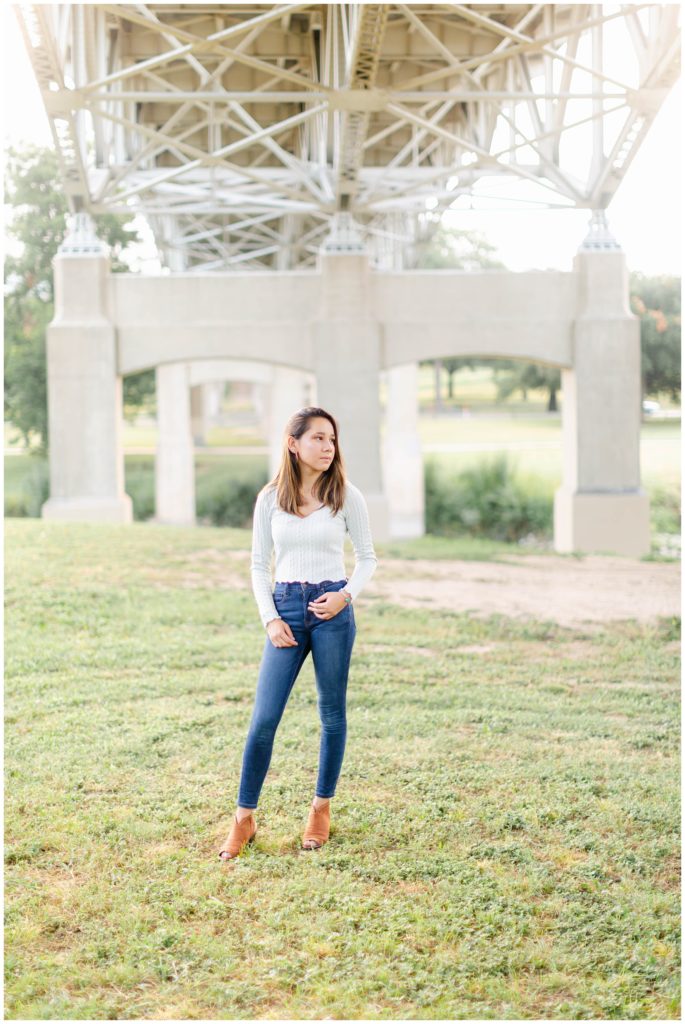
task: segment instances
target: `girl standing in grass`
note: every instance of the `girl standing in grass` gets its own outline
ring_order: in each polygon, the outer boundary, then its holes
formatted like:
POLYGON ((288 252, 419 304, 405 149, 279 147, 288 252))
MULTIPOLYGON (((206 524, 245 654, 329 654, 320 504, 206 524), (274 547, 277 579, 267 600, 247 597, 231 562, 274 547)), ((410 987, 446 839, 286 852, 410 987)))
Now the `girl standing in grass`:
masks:
POLYGON ((243 756, 237 808, 229 835, 218 853, 224 861, 237 856, 256 833, 255 810, 269 765, 276 731, 301 667, 311 649, 315 671, 321 732, 317 783, 302 841, 303 849, 319 848, 329 839, 330 801, 335 792, 342 764, 346 737, 346 692, 350 660, 356 632, 352 603, 374 572, 377 564, 366 503, 361 491, 346 479, 336 420, 326 410, 310 406, 297 411, 286 424, 281 465, 275 477, 258 494, 254 512, 251 573, 253 592, 267 633, 257 683, 255 701, 243 756), (355 567, 351 578, 345 577, 344 540, 349 532, 355 551, 355 567), (276 554, 275 583, 272 591, 270 563, 273 548, 276 554))

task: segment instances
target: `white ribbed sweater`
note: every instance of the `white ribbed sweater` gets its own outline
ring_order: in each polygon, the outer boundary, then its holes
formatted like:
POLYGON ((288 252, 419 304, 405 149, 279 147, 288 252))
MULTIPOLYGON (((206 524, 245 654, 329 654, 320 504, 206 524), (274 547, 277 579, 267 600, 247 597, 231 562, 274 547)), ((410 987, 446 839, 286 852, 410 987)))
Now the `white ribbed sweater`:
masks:
POLYGON ((371 533, 367 506, 361 491, 348 480, 345 486, 345 499, 341 510, 334 516, 327 505, 303 517, 288 513, 276 506, 276 486, 263 490, 258 496, 254 510, 251 571, 252 587, 263 626, 279 616, 274 604, 271 559, 274 548, 276 554, 274 576, 275 582, 300 581, 315 583, 325 580, 337 581, 346 577, 344 558, 344 540, 347 532, 351 538, 355 554, 355 568, 345 588, 355 599, 375 570, 377 563, 371 533))

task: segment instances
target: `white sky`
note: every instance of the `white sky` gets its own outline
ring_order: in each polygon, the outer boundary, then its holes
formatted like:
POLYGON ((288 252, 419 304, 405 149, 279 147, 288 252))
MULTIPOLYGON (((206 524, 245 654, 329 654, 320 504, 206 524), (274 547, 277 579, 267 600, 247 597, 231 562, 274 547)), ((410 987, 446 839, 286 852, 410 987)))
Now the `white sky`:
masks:
MULTIPOLYGON (((609 227, 626 254, 629 268, 649 274, 680 274, 681 268, 682 234, 682 84, 680 80, 666 99, 607 211, 609 227)), ((573 257, 586 234, 589 215, 587 210, 536 210, 489 198, 488 209, 459 208, 447 214, 450 226, 481 231, 490 242, 497 246, 499 258, 512 270, 549 269, 570 270, 573 257)), ((2 77, 2 137, 4 147, 22 140, 51 146, 52 139, 37 85, 13 13, 5 3, 0 3, 0 36, 3 42, 2 77)), ((474 206, 487 202, 475 200, 474 206)), ((466 207, 466 199, 459 204, 466 207)))

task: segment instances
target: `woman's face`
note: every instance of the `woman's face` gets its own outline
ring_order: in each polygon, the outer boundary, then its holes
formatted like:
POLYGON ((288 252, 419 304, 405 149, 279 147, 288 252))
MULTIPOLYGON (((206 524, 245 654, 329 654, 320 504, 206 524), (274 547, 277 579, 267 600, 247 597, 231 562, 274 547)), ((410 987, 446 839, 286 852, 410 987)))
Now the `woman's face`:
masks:
POLYGON ((307 430, 299 439, 294 439, 293 449, 297 450, 299 462, 317 473, 325 472, 332 463, 336 448, 336 442, 335 433, 332 425, 328 419, 321 417, 313 417, 310 421, 307 430))

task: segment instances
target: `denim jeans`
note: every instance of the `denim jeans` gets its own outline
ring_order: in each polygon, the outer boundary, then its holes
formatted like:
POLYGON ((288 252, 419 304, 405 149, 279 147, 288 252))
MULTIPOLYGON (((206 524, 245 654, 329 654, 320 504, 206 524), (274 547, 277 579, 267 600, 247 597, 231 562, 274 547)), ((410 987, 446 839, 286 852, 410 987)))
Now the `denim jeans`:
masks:
POLYGON ((260 665, 254 706, 243 755, 238 803, 241 807, 256 808, 263 783, 270 764, 275 734, 298 674, 311 649, 315 672, 321 728, 318 775, 315 795, 326 799, 334 795, 343 760, 346 737, 346 693, 351 653, 357 631, 351 602, 331 619, 320 619, 306 606, 326 592, 344 589, 347 579, 336 581, 325 580, 319 583, 298 582, 276 582, 273 597, 278 615, 289 625, 298 646, 275 647, 267 635, 260 665))

